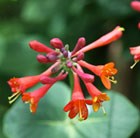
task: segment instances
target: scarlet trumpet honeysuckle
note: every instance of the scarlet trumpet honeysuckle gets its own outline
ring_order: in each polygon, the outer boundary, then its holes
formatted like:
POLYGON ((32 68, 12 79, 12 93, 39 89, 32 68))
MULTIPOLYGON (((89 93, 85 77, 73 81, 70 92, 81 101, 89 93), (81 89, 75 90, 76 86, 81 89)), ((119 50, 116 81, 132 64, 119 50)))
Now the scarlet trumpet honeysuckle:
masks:
MULTIPOLYGON (((136 64, 140 61, 140 46, 135 46, 137 47, 130 47, 130 55, 131 53, 134 57, 134 64, 129 68, 133 69, 136 64)), ((140 12, 140 1, 132 1, 130 4, 133 9, 139 12, 140 12)), ((138 24, 138 29, 140 29, 140 21, 138 24)))
MULTIPOLYGON (((110 100, 110 97, 106 95, 108 94, 104 93, 103 93, 100 91, 91 83, 84 82, 87 89, 92 98, 92 106, 94 111, 97 112, 102 105, 102 102, 110 100)), ((105 113, 105 112, 104 108, 102 108, 104 113, 105 113)))
POLYGON ((135 0, 130 3, 130 4, 133 9, 139 12, 140 12, 140 1, 137 1, 135 0))
MULTIPOLYGON (((123 28, 117 26, 114 30, 100 38, 96 41, 86 46, 86 42, 84 37, 79 38, 73 51, 69 52, 69 46, 64 44, 59 38, 55 38, 51 39, 50 44, 52 48, 46 46, 38 41, 34 40, 29 43, 30 48, 38 52, 45 53, 37 55, 37 60, 41 63, 45 64, 52 63, 53 65, 44 72, 39 75, 33 76, 29 76, 21 78, 13 78, 8 81, 8 85, 9 84, 13 93, 12 97, 9 97, 10 103, 14 102, 17 97, 21 94, 23 102, 30 102, 30 111, 34 113, 37 109, 37 106, 40 100, 47 92, 50 87, 56 82, 60 80, 64 80, 68 74, 73 74, 74 82, 74 86, 72 94, 72 100, 64 107, 64 111, 67 112, 69 111, 69 118, 73 118, 77 115, 79 115, 79 120, 83 120, 87 119, 88 115, 88 111, 87 104, 92 105, 95 112, 101 107, 103 102, 109 100, 107 94, 101 92, 93 85, 94 81, 94 74, 85 73, 81 67, 85 67, 91 70, 91 68, 86 67, 88 63, 84 61, 84 53, 92 49, 106 45, 120 38, 122 35, 123 28), (88 91, 92 98, 92 100, 89 100, 84 97, 82 90, 80 86, 80 79, 83 81, 88 91), (41 82, 43 86, 38 89, 32 92, 27 92, 27 90, 35 85, 41 82), (56 77, 52 78, 52 74, 56 74, 56 77)), ((105 86, 110 89, 110 79, 114 81, 111 77, 117 73, 117 71, 114 67, 114 63, 109 63, 109 64, 97 66, 93 65, 94 69, 93 73, 100 76, 105 86)))
POLYGON ((69 116, 70 118, 74 118, 78 113, 79 115, 79 120, 82 120, 80 121, 87 119, 88 115, 88 110, 86 104, 92 104, 92 101, 91 100, 87 100, 85 99, 81 89, 79 79, 76 73, 73 73, 74 79, 74 86, 72 94, 72 100, 64 107, 64 111, 66 112, 69 111, 69 116))
POLYGON ((10 79, 8 82, 9 86, 10 84, 11 90, 13 92, 12 96, 8 97, 10 105, 12 103, 22 94, 29 88, 40 82, 40 77, 45 75, 46 76, 50 76, 52 73, 52 69, 60 63, 58 62, 57 62, 49 68, 47 68, 49 69, 45 71, 39 75, 33 76, 28 76, 20 78, 15 78, 15 77, 10 79))
POLYGON ((84 67, 88 69, 101 78, 101 80, 103 84, 107 89, 111 89, 111 82, 116 83, 118 82, 115 80, 114 81, 114 76, 117 72, 117 69, 113 67, 116 65, 112 62, 108 63, 104 65, 97 65, 99 66, 92 65, 82 60, 77 62, 79 63, 79 64, 84 67))
POLYGON ((22 101, 26 103, 30 103, 30 111, 33 113, 35 113, 37 109, 38 103, 42 97, 46 94, 48 90, 52 85, 53 84, 47 84, 34 91, 33 92, 23 93, 22 97, 22 101))
POLYGON ((134 63, 130 68, 132 69, 140 60, 140 46, 135 46, 137 47, 130 47, 130 52, 134 57, 134 63))
MULTIPOLYGON (((132 1, 130 4, 133 9, 139 12, 140 12, 140 1, 132 1)), ((138 29, 140 29, 140 21, 138 24, 138 29)))

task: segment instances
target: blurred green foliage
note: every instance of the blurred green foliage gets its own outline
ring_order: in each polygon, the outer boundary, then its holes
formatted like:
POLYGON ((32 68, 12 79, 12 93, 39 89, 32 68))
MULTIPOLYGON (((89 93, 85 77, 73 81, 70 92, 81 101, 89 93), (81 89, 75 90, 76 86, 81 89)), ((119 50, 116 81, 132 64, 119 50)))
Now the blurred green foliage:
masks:
MULTIPOLYGON (((140 63, 132 70, 129 69, 130 65, 133 64, 133 57, 129 53, 129 46, 136 46, 140 44, 140 32, 137 28, 137 23, 140 19, 140 13, 137 12, 131 9, 130 4, 131 0, 64 0, 0 0, 0 103, 3 109, 11 108, 8 103, 7 97, 11 94, 9 86, 7 84, 7 80, 13 76, 18 77, 38 74, 46 69, 46 65, 39 65, 35 58, 36 53, 29 48, 28 42, 35 39, 49 46, 49 40, 54 37, 58 37, 63 40, 64 44, 69 44, 71 49, 73 48, 76 42, 79 37, 83 36, 87 39, 87 44, 92 42, 101 36, 110 31, 117 25, 123 26, 125 30, 123 37, 119 41, 119 43, 113 43, 114 46, 99 48, 87 53, 85 58, 89 62, 95 64, 104 64, 110 61, 115 61, 119 70, 118 77, 118 84, 113 88, 118 91, 124 94, 137 106, 139 106, 140 88, 140 80, 139 82, 140 75, 140 63)), ((94 82, 102 89, 103 87, 99 85, 98 79, 94 82)), ((134 137, 140 137, 138 130, 134 137)))

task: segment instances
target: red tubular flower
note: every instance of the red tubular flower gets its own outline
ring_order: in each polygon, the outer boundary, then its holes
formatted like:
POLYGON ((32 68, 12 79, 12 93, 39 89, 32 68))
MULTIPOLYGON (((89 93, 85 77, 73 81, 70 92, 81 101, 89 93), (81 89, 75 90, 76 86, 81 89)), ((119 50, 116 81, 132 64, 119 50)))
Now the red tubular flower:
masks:
POLYGON ((23 93, 22 98, 23 102, 28 103, 30 103, 30 112, 35 113, 37 109, 38 103, 43 96, 47 93, 49 89, 53 84, 47 84, 34 91, 33 92, 23 93))
POLYGON ((130 4, 133 9, 139 12, 140 12, 140 1, 132 1, 130 4))
POLYGON ((86 62, 81 60, 82 61, 77 62, 82 66, 85 67, 94 73, 101 78, 101 80, 104 86, 108 89, 112 88, 111 87, 111 82, 116 83, 117 83, 116 79, 115 81, 113 76, 117 73, 117 69, 113 67, 116 65, 112 62, 108 63, 104 65, 97 65, 99 66, 92 65, 86 62))
POLYGON ((40 76, 38 75, 36 76, 30 76, 19 78, 13 78, 8 81, 8 83, 10 86, 13 93, 12 96, 8 97, 9 101, 10 104, 14 102, 20 95, 21 94, 24 92, 25 92, 25 90, 33 86, 39 82, 40 80, 39 81, 40 76))
POLYGON ((135 61, 133 65, 130 67, 131 69, 135 67, 134 66, 140 61, 140 46, 135 46, 137 47, 130 47, 130 52, 134 57, 134 61, 135 61))
MULTIPOLYGON (((85 85, 88 91, 92 98, 92 106, 94 111, 97 112, 102 105, 102 102, 110 100, 110 97, 106 95, 108 94, 104 93, 103 93, 98 90, 92 83, 88 83, 84 82, 85 85)), ((105 114, 105 110, 103 108, 103 110, 105 114)))
POLYGON ((21 94, 22 94, 29 88, 33 86, 39 82, 40 82, 40 77, 44 75, 49 76, 54 72, 52 72, 53 68, 55 68, 58 64, 59 66, 59 62, 57 62, 45 71, 39 75, 34 76, 30 76, 19 78, 13 78, 8 81, 9 86, 10 85, 12 93, 13 92, 12 96, 8 97, 9 101, 10 104, 14 102, 20 95, 21 94))
POLYGON ((35 40, 31 41, 29 43, 30 48, 38 52, 44 52, 45 53, 54 52, 54 50, 39 42, 35 40))
POLYGON ((114 30, 103 36, 94 42, 86 46, 74 54, 75 57, 78 53, 82 52, 86 52, 92 49, 106 45, 110 43, 119 39, 122 35, 122 31, 124 31, 124 28, 122 28, 119 26, 117 26, 114 30))
POLYGON ((87 100, 85 99, 81 89, 79 79, 76 73, 72 73, 74 74, 74 88, 72 94, 72 100, 64 107, 64 111, 67 112, 69 111, 69 116, 71 119, 74 118, 78 113, 79 115, 79 120, 81 121, 87 119, 88 115, 88 110, 86 104, 92 104, 92 101, 91 100, 87 100))

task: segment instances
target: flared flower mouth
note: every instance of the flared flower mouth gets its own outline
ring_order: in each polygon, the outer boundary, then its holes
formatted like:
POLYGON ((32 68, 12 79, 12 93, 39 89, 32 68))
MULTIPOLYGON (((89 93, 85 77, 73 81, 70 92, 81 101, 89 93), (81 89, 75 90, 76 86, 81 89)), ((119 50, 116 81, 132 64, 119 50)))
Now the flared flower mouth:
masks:
POLYGON ((18 78, 14 78, 16 77, 12 78, 8 81, 9 86, 10 85, 12 92, 16 92, 15 93, 20 91, 20 85, 18 81, 18 78))
POLYGON ((116 68, 114 68, 115 64, 112 62, 109 63, 104 65, 104 66, 101 70, 101 75, 100 73, 101 80, 104 85, 107 89, 110 89, 111 87, 111 83, 110 82, 114 83, 115 85, 117 82, 117 80, 115 80, 114 75, 118 72, 116 68))
POLYGON ((87 99, 87 101, 83 99, 79 100, 81 99, 77 100, 79 99, 75 100, 73 100, 68 103, 64 108, 64 111, 67 112, 69 111, 69 116, 71 119, 75 117, 77 115, 79 115, 79 121, 83 121, 83 120, 87 119, 88 115, 88 111, 86 103, 87 104, 91 104, 92 102, 93 101, 88 101, 87 99))
POLYGON ((11 90, 13 93, 12 95, 8 97, 9 103, 11 104, 23 93, 20 89, 20 85, 18 81, 19 81, 19 79, 14 77, 15 78, 11 78, 8 82, 9 86, 10 84, 11 90))
MULTIPOLYGON (((105 93, 101 93, 100 95, 93 97, 93 101, 92 99, 93 103, 92 106, 94 111, 97 112, 102 105, 102 102, 110 100, 110 97, 105 93)), ((103 111, 104 113, 106 112, 104 111, 103 111)))
POLYGON ((38 100, 36 99, 34 98, 36 97, 32 97, 30 93, 24 93, 22 96, 22 101, 26 103, 29 103, 30 105, 30 112, 35 113, 37 109, 38 104, 38 100))

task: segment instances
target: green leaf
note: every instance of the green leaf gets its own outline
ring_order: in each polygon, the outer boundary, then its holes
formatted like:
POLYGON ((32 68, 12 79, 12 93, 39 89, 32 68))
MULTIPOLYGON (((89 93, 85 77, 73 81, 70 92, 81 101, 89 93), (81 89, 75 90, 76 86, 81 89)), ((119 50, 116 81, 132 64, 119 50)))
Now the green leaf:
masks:
POLYGON ((62 109, 69 101, 70 95, 70 91, 65 84, 61 83, 57 83, 52 87, 48 93, 40 102, 37 113, 33 115, 29 112, 29 106, 27 103, 26 105, 21 102, 21 100, 15 103, 11 109, 7 113, 4 120, 4 132, 8 138, 39 138, 37 137, 44 138, 54 138, 58 137, 67 138, 94 138, 92 137, 99 138, 128 138, 135 131, 138 126, 138 111, 134 105, 130 101, 120 94, 113 92, 109 92, 110 98, 111 96, 111 101, 103 103, 107 113, 105 117, 100 109, 99 112, 95 113, 92 112, 91 108, 89 108, 89 117, 87 120, 80 122, 76 119, 78 118, 72 120, 67 117, 67 113, 64 113, 62 109))
POLYGON ((0 106, 0 138, 6 138, 3 133, 2 128, 2 124, 3 116, 6 111, 6 108, 4 106, 0 106))

